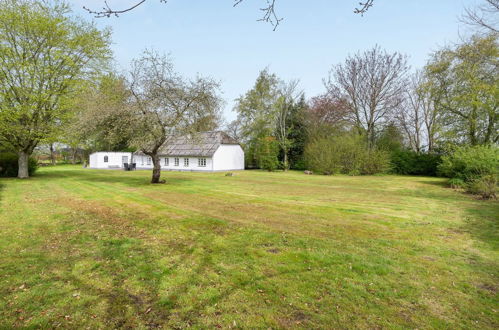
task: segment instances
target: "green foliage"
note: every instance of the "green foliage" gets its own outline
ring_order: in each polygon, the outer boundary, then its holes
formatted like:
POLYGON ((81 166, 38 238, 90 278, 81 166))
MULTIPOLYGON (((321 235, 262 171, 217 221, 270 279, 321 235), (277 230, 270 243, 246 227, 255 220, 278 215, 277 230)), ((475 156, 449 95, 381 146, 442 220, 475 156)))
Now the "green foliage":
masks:
POLYGON ((499 175, 499 147, 495 145, 490 146, 469 146, 459 147, 450 154, 442 157, 442 162, 438 168, 441 175, 454 179, 459 179, 466 183, 466 187, 469 192, 480 195, 485 198, 495 197, 497 189, 497 183, 499 175))
MULTIPOLYGON (((16 177, 18 174, 18 156, 14 153, 4 152, 0 154, 0 177, 16 177)), ((38 167, 36 159, 30 156, 28 163, 28 172, 31 177, 36 171, 38 167)))
POLYGON ((437 176, 437 170, 438 166, 441 162, 441 157, 439 154, 431 153, 418 153, 411 150, 404 149, 402 150, 396 150, 391 152, 391 169, 393 173, 397 174, 412 175, 416 175, 437 176))
POLYGON ((394 151, 402 149, 404 145, 402 132, 400 130, 394 123, 390 123, 383 129, 377 139, 376 144, 377 148, 388 151, 394 151))
POLYGON ((448 184, 449 182, 449 186, 454 189, 461 189, 466 187, 466 183, 461 179, 457 178, 450 178, 448 184))
POLYGON ((317 172, 322 173, 333 174, 337 173, 353 175, 370 175, 380 173, 386 173, 389 169, 389 157, 388 152, 376 149, 368 150, 363 137, 359 135, 349 133, 335 136, 327 136, 317 137, 306 146, 305 155, 309 168, 317 172))
POLYGON ((274 171, 278 168, 279 164, 278 158, 279 148, 276 140, 272 137, 265 137, 259 139, 258 144, 258 162, 259 168, 269 171, 274 171))
POLYGON ((488 174, 489 175, 484 175, 478 178, 472 179, 467 185, 467 191, 473 194, 480 195, 482 198, 487 199, 496 198, 498 189, 498 175, 488 174))
POLYGON ((253 87, 242 96, 237 99, 235 110, 238 114, 237 120, 238 134, 245 151, 246 167, 251 168, 260 167, 259 143, 262 138, 273 136, 277 140, 279 152, 278 159, 282 162, 282 167, 287 169, 291 168, 298 169, 303 167, 303 152, 306 139, 305 118, 305 112, 307 105, 303 93, 297 101, 298 94, 295 90, 297 82, 293 81, 287 83, 278 78, 275 74, 270 73, 267 69, 263 69, 259 74, 253 87))
POLYGON ((277 101, 279 92, 279 85, 281 82, 275 74, 271 74, 267 68, 260 72, 253 88, 247 91, 245 95, 238 98, 235 110, 238 114, 238 120, 241 126, 241 138, 245 149, 246 163, 249 168, 258 167, 258 149, 259 139, 265 137, 273 135, 274 128, 274 106, 277 101))
POLYGON ((445 177, 462 179, 463 181, 468 182, 474 179, 487 175, 499 175, 499 147, 495 146, 464 146, 456 148, 451 154, 442 157, 442 162, 438 167, 439 173, 445 177))
MULTIPOLYGON (((0 0, 0 60, 2 67, 0 74, 0 139, 10 144, 15 151, 30 155, 38 144, 52 139, 60 133, 61 126, 67 121, 73 108, 73 96, 96 72, 105 68, 111 53, 109 48, 110 40, 110 30, 100 31, 95 25, 75 16, 71 11, 69 5, 63 1, 21 0, 0 0)), ((28 175, 26 168, 21 168, 18 176, 23 177, 28 175)))
POLYGON ((441 115, 442 136, 451 141, 457 142, 464 141, 472 145, 492 143, 498 141, 498 128, 499 114, 497 104, 499 96, 499 76, 496 71, 499 64, 499 45, 497 32, 486 36, 480 35, 474 36, 469 40, 455 47, 447 47, 435 53, 426 68, 426 74, 428 81, 425 87, 429 90, 441 115))
POLYGON ((370 150, 366 150, 362 155, 361 170, 360 175, 371 175, 385 173, 389 172, 390 168, 390 160, 389 153, 386 151, 378 149, 374 149, 370 150))
POLYGON ((306 170, 306 163, 304 157, 304 151, 306 143, 307 138, 306 121, 306 115, 307 105, 303 94, 300 99, 292 108, 290 123, 291 128, 288 136, 289 140, 293 142, 289 150, 289 158, 290 168, 298 170, 306 170))

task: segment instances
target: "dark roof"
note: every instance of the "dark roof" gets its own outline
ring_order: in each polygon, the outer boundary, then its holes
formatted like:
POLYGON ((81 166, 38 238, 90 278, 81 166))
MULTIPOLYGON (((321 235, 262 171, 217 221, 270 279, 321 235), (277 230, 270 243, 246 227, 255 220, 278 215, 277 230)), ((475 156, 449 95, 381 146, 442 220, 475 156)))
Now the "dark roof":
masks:
POLYGON ((185 156, 208 157, 214 156, 213 155, 220 145, 224 144, 231 145, 239 145, 238 142, 223 131, 212 131, 208 132, 204 132, 191 135, 173 138, 169 141, 159 150, 159 154, 163 156, 185 156))

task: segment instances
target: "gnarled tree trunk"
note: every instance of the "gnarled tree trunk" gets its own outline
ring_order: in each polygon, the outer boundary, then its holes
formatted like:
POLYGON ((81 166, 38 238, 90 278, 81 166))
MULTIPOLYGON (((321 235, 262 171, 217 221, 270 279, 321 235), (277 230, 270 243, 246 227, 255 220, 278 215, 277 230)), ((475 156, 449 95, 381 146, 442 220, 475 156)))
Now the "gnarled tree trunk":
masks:
POLYGON ((29 178, 28 164, 29 160, 29 154, 25 151, 20 151, 18 154, 18 178, 25 179, 25 178, 29 178))
POLYGON ((153 164, 153 169, 151 183, 161 183, 160 179, 161 173, 161 167, 160 160, 157 154, 152 154, 151 156, 153 164))

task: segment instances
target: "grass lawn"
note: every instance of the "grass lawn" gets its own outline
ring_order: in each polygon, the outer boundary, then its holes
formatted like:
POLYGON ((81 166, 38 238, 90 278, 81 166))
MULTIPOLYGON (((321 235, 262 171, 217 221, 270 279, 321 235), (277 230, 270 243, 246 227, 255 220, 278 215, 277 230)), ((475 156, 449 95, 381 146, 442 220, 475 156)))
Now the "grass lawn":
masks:
POLYGON ((482 201, 444 187, 444 180, 437 178, 393 176, 354 177, 342 176, 308 176, 299 172, 277 173, 246 171, 229 178, 222 173, 191 173, 163 172, 167 185, 149 185, 150 171, 131 172, 81 169, 73 166, 44 167, 30 180, 0 179, 0 328, 21 327, 109 328, 117 327, 278 328, 499 328, 499 233, 499 202, 482 201))

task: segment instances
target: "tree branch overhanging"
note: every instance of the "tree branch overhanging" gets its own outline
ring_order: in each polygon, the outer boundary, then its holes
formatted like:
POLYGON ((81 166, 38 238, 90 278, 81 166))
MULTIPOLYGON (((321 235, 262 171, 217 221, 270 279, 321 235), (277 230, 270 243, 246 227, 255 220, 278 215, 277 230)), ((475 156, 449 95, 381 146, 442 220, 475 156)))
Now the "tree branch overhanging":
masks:
MULTIPOLYGON (((133 10, 146 2, 148 0, 139 0, 129 7, 122 9, 112 9, 107 0, 104 0, 104 7, 100 10, 93 10, 83 5, 83 9, 97 18, 109 17, 113 16, 117 17, 122 14, 126 13, 133 10)), ((262 17, 258 21, 266 22, 272 25, 274 32, 283 19, 283 18, 276 14, 276 0, 265 0, 267 4, 259 9, 262 13, 262 17)), ((363 2, 359 2, 359 7, 354 8, 354 13, 359 14, 363 16, 374 4, 374 0, 367 0, 363 2)), ((240 5, 244 0, 234 0, 233 7, 240 5)), ((167 0, 158 0, 162 3, 167 3, 167 0)))
POLYGON ((373 6, 374 2, 374 0, 368 0, 364 2, 359 2, 359 7, 354 9, 354 13, 359 14, 362 16, 373 6))

